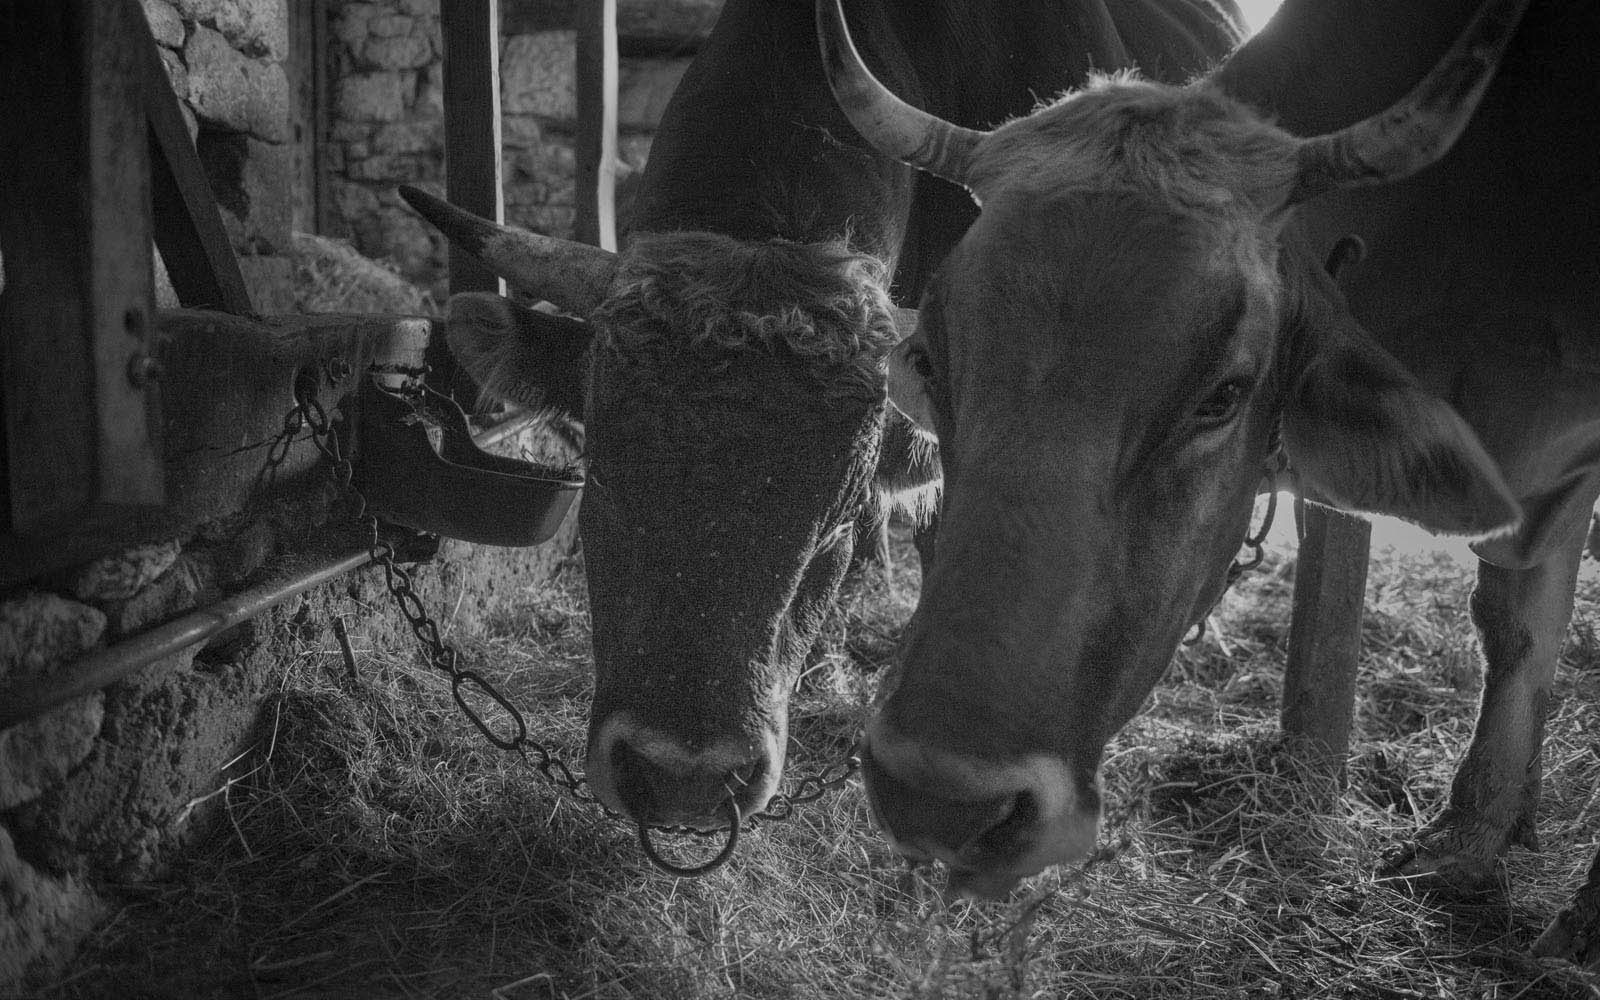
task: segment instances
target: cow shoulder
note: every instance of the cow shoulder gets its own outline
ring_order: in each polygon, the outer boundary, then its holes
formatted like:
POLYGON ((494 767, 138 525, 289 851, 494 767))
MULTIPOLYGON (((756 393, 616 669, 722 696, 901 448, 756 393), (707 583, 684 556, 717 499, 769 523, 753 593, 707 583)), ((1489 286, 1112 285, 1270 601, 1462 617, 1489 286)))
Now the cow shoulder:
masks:
POLYGON ((583 415, 587 357, 592 335, 589 325, 579 320, 524 307, 502 296, 486 293, 463 293, 450 297, 446 309, 446 337, 451 353, 488 396, 536 410, 548 410, 579 418, 583 415))
POLYGON ((1342 321, 1319 322, 1302 330, 1296 360, 1290 364, 1294 379, 1284 411, 1283 438, 1288 457, 1312 497, 1342 509, 1400 517, 1436 533, 1488 537, 1514 530, 1522 514, 1500 471, 1470 427, 1448 403, 1426 390, 1389 354, 1340 310, 1342 321))

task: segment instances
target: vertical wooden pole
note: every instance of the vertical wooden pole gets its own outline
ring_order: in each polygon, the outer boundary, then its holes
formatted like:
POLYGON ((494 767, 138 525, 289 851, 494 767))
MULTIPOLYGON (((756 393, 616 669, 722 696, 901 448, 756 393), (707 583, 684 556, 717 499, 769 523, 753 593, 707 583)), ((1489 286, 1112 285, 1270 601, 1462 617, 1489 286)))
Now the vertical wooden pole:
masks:
MULTIPOLYGON (((484 218, 500 223, 504 217, 501 150, 502 136, 499 61, 499 0, 451 0, 440 5, 441 27, 444 44, 443 73, 445 125, 446 200, 484 218)), ((454 246, 448 251, 448 293, 481 292, 505 294, 504 281, 454 246)), ((441 339, 429 345, 426 355, 434 386, 455 396, 468 408, 475 405, 477 390, 465 373, 461 372, 441 339)))
MULTIPOLYGON (((499 0, 452 0, 441 5, 441 24, 444 46, 443 70, 445 125, 446 200, 468 211, 497 222, 504 220, 501 157, 501 110, 499 76, 499 0)), ((453 294, 466 291, 504 292, 501 280, 452 246, 449 258, 449 291, 453 294)))
POLYGON ((615 171, 618 143, 618 79, 619 67, 616 0, 590 0, 578 7, 576 77, 578 119, 575 150, 576 182, 574 239, 613 251, 617 249, 615 211, 615 171))
POLYGON ((1310 740, 1341 772, 1349 747, 1370 541, 1370 525, 1366 520, 1312 503, 1305 506, 1304 536, 1298 552, 1288 665, 1285 678, 1281 722, 1284 733, 1310 740))
POLYGON ((6 285, 0 300, 0 349, 12 530, 39 534, 78 525, 117 508, 156 505, 164 499, 154 361, 151 357, 153 302, 149 163, 144 103, 146 54, 135 42, 147 36, 139 6, 129 0, 0 5, 0 238, 5 253, 6 285))

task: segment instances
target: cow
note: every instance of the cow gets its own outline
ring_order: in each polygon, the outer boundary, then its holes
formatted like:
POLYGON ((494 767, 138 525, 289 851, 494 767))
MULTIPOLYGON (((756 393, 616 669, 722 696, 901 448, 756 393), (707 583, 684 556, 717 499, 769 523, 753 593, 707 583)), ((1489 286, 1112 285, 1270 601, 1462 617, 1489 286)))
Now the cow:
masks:
MULTIPOLYGON (((879 154, 862 141, 833 102, 816 48, 811 6, 801 0, 730 0, 664 113, 620 256, 475 219, 417 190, 402 193, 449 238, 528 295, 551 301, 570 316, 551 316, 484 294, 453 297, 448 305, 447 338, 454 353, 491 396, 582 417, 587 478, 579 522, 592 615, 595 689, 586 760, 588 783, 602 803, 644 825, 716 829, 766 806, 786 759, 788 697, 853 555, 881 556, 881 529, 891 495, 923 496, 939 482, 933 440, 886 401, 885 357, 899 338, 890 297, 914 302, 933 267, 977 214, 962 191, 879 154)), ((1231 0, 861 0, 851 5, 852 27, 877 72, 952 120, 981 126, 1026 113, 1039 99, 1081 82, 1090 70, 1140 64, 1163 79, 1184 80, 1212 65, 1238 42, 1242 20, 1231 0)))
MULTIPOLYGON (((1439 889, 1479 886, 1511 844, 1534 845, 1543 721, 1600 473, 1600 79, 1588 62, 1600 39, 1600 6, 1575 0, 1536 0, 1517 28, 1526 0, 1374 4, 1287 0, 1269 25, 1209 74, 1183 87, 1109 74, 1031 115, 990 130, 965 129, 902 101, 857 59, 833 0, 817 0, 830 83, 851 120, 882 152, 968 187, 982 213, 927 285, 915 337, 895 354, 904 410, 931 413, 944 472, 939 545, 903 642, 898 676, 867 725, 862 766, 876 821, 903 854, 947 863, 954 888, 981 896, 1005 893, 1021 877, 1080 858, 1094 846, 1101 802, 1097 773, 1107 740, 1138 710, 1185 634, 1219 598, 1259 487, 1287 460, 1310 498, 1347 511, 1387 514, 1472 540, 1481 564, 1470 608, 1488 664, 1480 715, 1445 809, 1391 859, 1393 873, 1439 889), (1366 239, 1368 258, 1337 285, 1322 268, 1323 249, 1352 230, 1366 239)), ((1585 888, 1536 946, 1543 953, 1600 962, 1600 859, 1585 888)))

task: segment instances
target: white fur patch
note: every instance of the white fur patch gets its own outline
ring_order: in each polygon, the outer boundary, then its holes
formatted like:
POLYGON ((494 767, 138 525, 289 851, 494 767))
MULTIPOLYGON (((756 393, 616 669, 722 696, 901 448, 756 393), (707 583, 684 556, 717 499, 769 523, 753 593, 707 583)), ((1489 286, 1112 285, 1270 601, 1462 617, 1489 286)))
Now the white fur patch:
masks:
MULTIPOLYGON (((1085 811, 1077 800, 1075 779, 1066 761, 1038 753, 1003 762, 977 758, 928 746, 925 742, 895 733, 879 715, 868 724, 862 752, 869 750, 879 766, 901 779, 934 789, 940 796, 960 800, 980 800, 1026 791, 1037 805, 1039 816, 1030 850, 1002 878, 1018 878, 1037 873, 1053 864, 1074 863, 1093 850, 1099 819, 1098 812, 1085 811)), ((925 846, 900 842, 881 816, 874 817, 894 845, 910 854, 921 854, 925 846)), ((956 848, 949 848, 938 859, 959 869, 966 863, 956 848)))

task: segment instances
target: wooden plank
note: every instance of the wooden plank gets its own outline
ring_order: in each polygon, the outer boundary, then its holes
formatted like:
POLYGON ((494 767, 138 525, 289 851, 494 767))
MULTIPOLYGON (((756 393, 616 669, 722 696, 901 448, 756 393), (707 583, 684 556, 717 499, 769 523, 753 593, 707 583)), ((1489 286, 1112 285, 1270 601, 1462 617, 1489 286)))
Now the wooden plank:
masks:
POLYGON ((574 239, 616 251, 615 177, 618 143, 618 84, 617 11, 616 0, 592 0, 579 11, 576 62, 576 95, 577 129, 575 140, 576 195, 574 239))
POLYGON ((1368 521, 1309 502, 1305 507, 1304 535, 1298 552, 1288 666, 1285 678, 1281 722, 1285 734, 1303 738, 1326 753, 1327 757, 1341 772, 1349 747, 1371 531, 1368 521))
MULTIPOLYGON (((503 220, 499 67, 499 0, 455 0, 441 6, 441 25, 444 43, 443 83, 445 116, 446 199, 459 207, 498 222, 503 220)), ((469 291, 504 292, 502 281, 452 246, 449 258, 449 293, 469 291)))
POLYGON ((140 52, 145 74, 145 113, 148 118, 154 229, 154 238, 181 306, 214 309, 236 315, 253 315, 255 310, 209 184, 183 120, 176 95, 172 91, 156 44, 141 13, 138 19, 140 34, 129 42, 140 52))
POLYGON ((0 10, 0 231, 6 255, 7 285, 0 302, 0 348, 12 530, 20 534, 55 533, 122 509, 159 504, 164 497, 155 385, 146 362, 154 322, 148 141, 144 110, 145 52, 134 41, 149 31, 135 2, 74 1, 12 5, 0 10))

